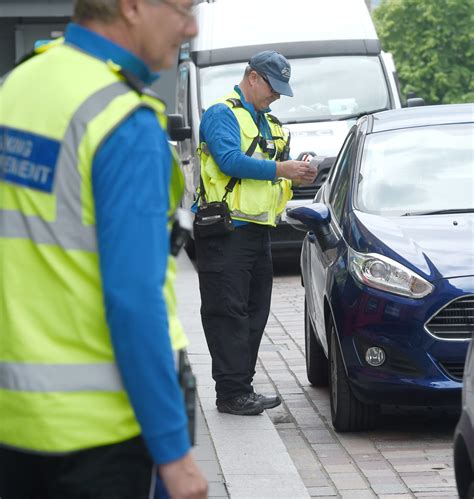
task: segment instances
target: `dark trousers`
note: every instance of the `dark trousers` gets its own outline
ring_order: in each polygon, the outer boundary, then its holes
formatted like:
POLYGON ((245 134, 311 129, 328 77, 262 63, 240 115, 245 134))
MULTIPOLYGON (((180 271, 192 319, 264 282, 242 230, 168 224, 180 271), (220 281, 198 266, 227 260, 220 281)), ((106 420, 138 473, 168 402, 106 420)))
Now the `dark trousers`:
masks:
POLYGON ((202 322, 212 360, 212 376, 216 383, 217 400, 226 400, 243 393, 253 392, 252 384, 260 343, 268 317, 270 308, 273 274, 270 247, 270 227, 254 224, 248 224, 237 228, 234 232, 224 236, 196 240, 196 253, 201 296, 201 314, 202 322))
POLYGON ((121 443, 79 451, 58 456, 33 454, 0 447, 0 499, 149 499, 155 484, 154 467, 141 436, 121 443))

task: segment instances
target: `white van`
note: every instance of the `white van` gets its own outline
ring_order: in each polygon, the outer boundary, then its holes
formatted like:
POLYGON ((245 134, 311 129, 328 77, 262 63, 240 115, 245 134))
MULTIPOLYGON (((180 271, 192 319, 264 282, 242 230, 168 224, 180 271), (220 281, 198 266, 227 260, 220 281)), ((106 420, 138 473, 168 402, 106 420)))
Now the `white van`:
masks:
MULTIPOLYGON (((207 0, 198 4, 195 8, 199 30, 198 36, 182 49, 178 69, 176 112, 183 115, 185 126, 191 127, 191 138, 180 142, 178 147, 186 180, 185 208, 192 204, 199 181, 199 159, 196 152, 199 141, 199 126, 203 112, 241 81, 247 63, 251 56, 259 51, 271 49, 278 51, 290 60, 292 72, 290 83, 294 92, 294 98, 284 97, 272 104, 272 112, 291 133, 291 157, 296 159, 307 151, 328 158, 320 167, 321 172, 314 185, 296 188, 288 207, 310 203, 333 162, 348 131, 358 116, 377 111, 401 107, 394 64, 391 55, 383 52, 364 0, 207 0)), ((302 236, 287 225, 284 214, 280 223, 272 235, 272 251, 277 252, 299 248, 302 236)))

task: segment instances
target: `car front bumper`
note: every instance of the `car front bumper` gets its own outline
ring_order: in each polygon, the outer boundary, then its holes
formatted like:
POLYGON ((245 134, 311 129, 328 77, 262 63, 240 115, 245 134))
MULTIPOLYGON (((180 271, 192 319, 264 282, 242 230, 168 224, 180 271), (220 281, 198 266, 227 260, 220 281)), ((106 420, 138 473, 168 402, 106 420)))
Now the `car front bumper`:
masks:
POLYGON ((342 351, 348 377, 355 395, 361 400, 367 403, 406 405, 460 405, 463 371, 469 340, 437 338, 428 332, 425 325, 430 317, 452 300, 474 291, 469 288, 473 278, 464 279, 460 278, 445 281, 439 284, 436 293, 422 300, 416 300, 392 295, 356 284, 352 279, 347 280, 340 312, 343 318, 336 319, 342 351), (374 346, 382 348, 386 356, 385 362, 379 367, 370 366, 365 358, 367 349, 374 346), (452 295, 447 295, 448 289, 452 295))

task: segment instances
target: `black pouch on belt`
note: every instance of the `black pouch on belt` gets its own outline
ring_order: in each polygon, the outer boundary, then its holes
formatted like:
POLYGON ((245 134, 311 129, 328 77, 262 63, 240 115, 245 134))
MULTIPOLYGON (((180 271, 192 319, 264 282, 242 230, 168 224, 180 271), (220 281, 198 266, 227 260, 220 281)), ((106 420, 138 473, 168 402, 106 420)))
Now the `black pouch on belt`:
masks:
POLYGON ((195 216, 193 227, 195 237, 202 238, 227 235, 235 229, 235 228, 230 215, 230 211, 226 200, 201 204, 199 207, 195 216))
MULTIPOLYGON (((203 202, 198 206, 193 225, 194 237, 203 238, 228 235, 235 229, 226 200, 227 195, 232 192, 239 179, 235 177, 231 178, 225 187, 225 193, 221 201, 207 202, 205 189, 203 181, 201 176, 200 181, 200 196, 203 202)), ((249 148, 245 154, 248 156, 252 156, 258 143, 259 138, 258 134, 253 140, 249 148)))

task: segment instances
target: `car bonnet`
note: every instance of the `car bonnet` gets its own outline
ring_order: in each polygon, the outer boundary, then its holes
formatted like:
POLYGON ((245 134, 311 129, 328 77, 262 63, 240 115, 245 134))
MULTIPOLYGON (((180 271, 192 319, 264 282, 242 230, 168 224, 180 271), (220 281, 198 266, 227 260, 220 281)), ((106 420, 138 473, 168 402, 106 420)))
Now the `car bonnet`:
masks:
POLYGON ((356 211, 350 213, 348 243, 355 251, 382 254, 410 267, 431 282, 443 278, 474 276, 474 214, 425 215, 421 216, 393 217, 385 217, 356 211))

